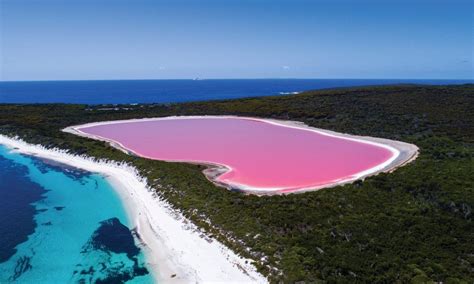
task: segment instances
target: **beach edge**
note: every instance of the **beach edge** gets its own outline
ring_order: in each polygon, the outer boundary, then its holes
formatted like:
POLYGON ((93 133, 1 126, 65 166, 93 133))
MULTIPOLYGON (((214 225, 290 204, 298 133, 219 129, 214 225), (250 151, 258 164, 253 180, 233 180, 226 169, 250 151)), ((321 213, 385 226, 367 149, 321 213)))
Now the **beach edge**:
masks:
POLYGON ((149 188, 145 179, 139 175, 137 169, 127 164, 106 160, 97 160, 91 157, 73 155, 62 149, 48 149, 41 145, 30 144, 16 137, 10 137, 0 134, 0 144, 12 150, 22 154, 35 156, 103 175, 110 183, 119 196, 132 223, 137 232, 147 263, 157 283, 186 283, 193 282, 197 283, 223 281, 230 283, 268 283, 267 279, 259 273, 252 264, 253 260, 240 257, 230 249, 215 239, 211 239, 195 225, 149 188))

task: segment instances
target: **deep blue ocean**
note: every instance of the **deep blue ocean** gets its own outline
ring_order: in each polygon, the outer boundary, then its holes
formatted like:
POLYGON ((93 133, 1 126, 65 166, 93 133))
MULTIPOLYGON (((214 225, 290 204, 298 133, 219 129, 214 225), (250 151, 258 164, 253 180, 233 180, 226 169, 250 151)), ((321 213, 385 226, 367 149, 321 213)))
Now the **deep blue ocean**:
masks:
POLYGON ((193 101, 227 99, 262 96, 279 95, 316 89, 356 86, 392 84, 406 83, 413 84, 451 84, 474 83, 474 80, 440 80, 364 79, 262 79, 209 80, 132 80, 88 81, 49 81, 15 82, 0 82, 0 103, 70 103, 93 104, 120 104, 143 103, 169 103, 193 101))

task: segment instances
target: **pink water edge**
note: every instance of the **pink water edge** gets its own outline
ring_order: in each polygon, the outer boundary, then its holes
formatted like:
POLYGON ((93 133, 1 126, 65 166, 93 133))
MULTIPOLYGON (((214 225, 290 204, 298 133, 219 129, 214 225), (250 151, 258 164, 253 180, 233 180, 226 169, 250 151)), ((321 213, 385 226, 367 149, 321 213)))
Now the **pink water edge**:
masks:
POLYGON ((230 169, 215 180, 241 189, 272 190, 283 192, 319 187, 354 178, 364 172, 381 165, 393 157, 394 153, 388 148, 381 145, 373 144, 332 136, 306 129, 291 127, 285 125, 258 119, 234 117, 205 117, 185 118, 181 117, 150 120, 125 121, 81 127, 77 129, 89 135, 116 142, 137 155, 153 159, 168 161, 194 162, 223 165, 230 169))

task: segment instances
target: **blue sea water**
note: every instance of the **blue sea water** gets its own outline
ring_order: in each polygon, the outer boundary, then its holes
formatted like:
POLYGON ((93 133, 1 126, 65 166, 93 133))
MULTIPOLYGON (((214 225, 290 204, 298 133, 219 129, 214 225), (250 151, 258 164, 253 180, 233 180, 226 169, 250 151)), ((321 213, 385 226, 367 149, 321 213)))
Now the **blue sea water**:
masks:
POLYGON ((22 155, 0 145, 0 283, 152 283, 153 279, 147 267, 139 242, 117 194, 103 176, 30 156, 22 155))
POLYGON ((209 100, 228 99, 262 96, 279 95, 309 90, 341 87, 406 83, 413 84, 428 84, 432 85, 474 83, 474 80, 421 80, 387 79, 248 79, 228 80, 126 80, 82 81, 45 81, 23 82, 0 82, 0 103, 70 103, 93 104, 119 104, 142 103, 168 103, 209 100))

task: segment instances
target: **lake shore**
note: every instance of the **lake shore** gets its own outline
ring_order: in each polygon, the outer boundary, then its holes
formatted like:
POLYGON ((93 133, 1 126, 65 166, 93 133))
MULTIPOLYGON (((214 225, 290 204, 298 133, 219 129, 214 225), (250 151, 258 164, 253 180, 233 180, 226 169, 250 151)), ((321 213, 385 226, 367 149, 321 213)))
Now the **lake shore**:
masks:
POLYGON ((201 164, 208 167, 202 172, 209 180, 219 186, 252 194, 263 195, 299 193, 346 184, 383 172, 391 172, 404 165, 414 160, 418 157, 419 151, 418 146, 400 141, 364 136, 359 136, 336 132, 318 128, 311 127, 301 122, 270 119, 266 119, 251 117, 245 117, 225 115, 226 116, 174 116, 150 118, 108 121, 97 122, 67 127, 62 131, 88 138, 107 142, 113 147, 118 149, 126 153, 150 159, 154 158, 141 155, 126 147, 117 141, 84 132, 81 128, 112 124, 132 122, 144 122, 161 120, 194 119, 219 118, 240 119, 248 119, 284 127, 313 132, 326 136, 367 144, 388 150, 393 154, 390 158, 384 162, 373 167, 348 177, 343 178, 321 185, 306 186, 294 189, 253 187, 245 184, 231 183, 222 182, 218 180, 219 176, 233 169, 229 165, 218 164, 208 161, 184 161, 164 160, 170 162, 186 162, 196 164, 201 164))
POLYGON ((32 145, 18 139, 0 135, 0 143, 19 153, 35 156, 104 175, 120 196, 129 217, 137 233, 149 267, 157 282, 162 283, 174 282, 178 283, 223 281, 227 282, 266 283, 266 279, 256 271, 250 260, 242 258, 219 242, 208 237, 194 225, 147 187, 146 180, 139 176, 135 168, 125 164, 101 160, 97 161, 89 157, 73 155, 64 150, 56 149, 47 149, 40 145, 32 145))

